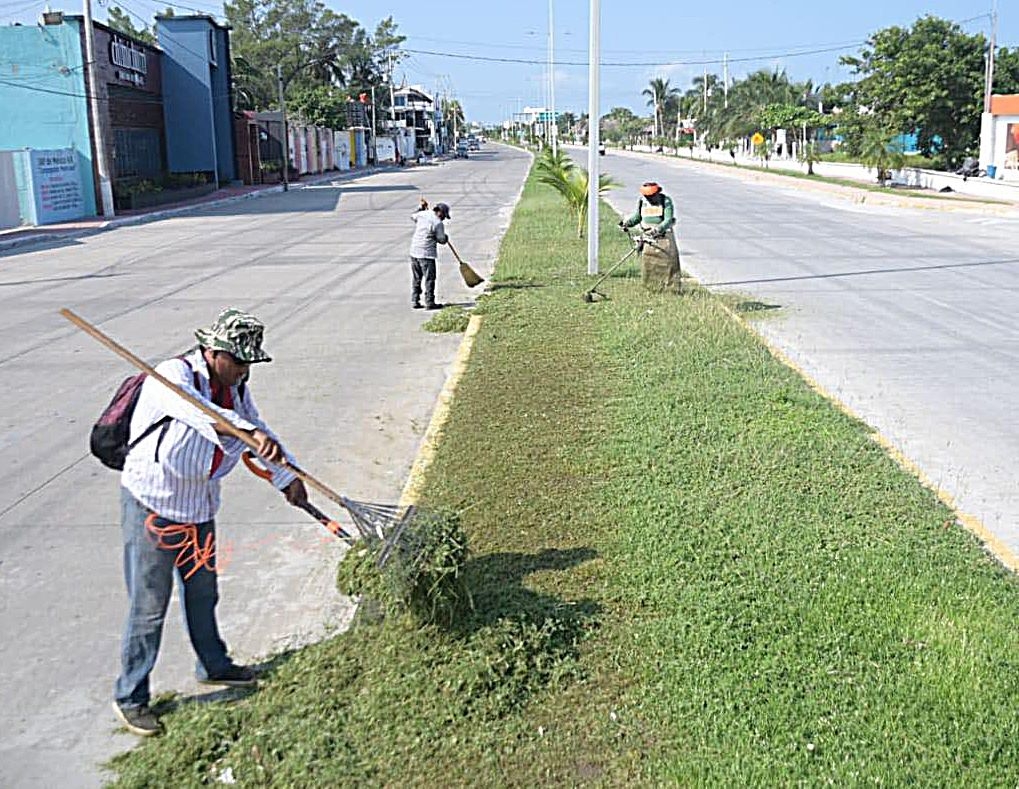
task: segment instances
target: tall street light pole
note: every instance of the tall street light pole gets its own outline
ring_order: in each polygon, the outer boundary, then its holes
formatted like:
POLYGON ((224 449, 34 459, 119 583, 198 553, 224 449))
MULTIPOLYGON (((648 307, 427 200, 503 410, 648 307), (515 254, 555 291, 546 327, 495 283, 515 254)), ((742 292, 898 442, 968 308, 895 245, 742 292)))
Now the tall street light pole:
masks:
POLYGON ((557 152, 557 143, 558 131, 556 115, 555 89, 554 42, 554 17, 553 0, 549 0, 549 85, 551 120, 551 145, 554 156, 557 152))
POLYGON ((89 105, 92 123, 96 168, 99 181, 102 213, 105 219, 113 218, 115 214, 111 180, 108 165, 105 128, 101 118, 96 67, 94 29, 91 11, 91 0, 84 0, 83 7, 89 94, 89 105))
POLYGON ((986 64, 984 102, 984 113, 991 113, 991 98, 993 90, 997 25, 997 0, 994 1, 991 13, 991 30, 986 64))
POLYGON ((589 57, 589 96, 588 125, 589 131, 588 174, 588 274, 597 274, 599 270, 599 190, 600 176, 599 172, 600 120, 599 106, 600 102, 599 77, 600 45, 600 0, 590 0, 589 57))

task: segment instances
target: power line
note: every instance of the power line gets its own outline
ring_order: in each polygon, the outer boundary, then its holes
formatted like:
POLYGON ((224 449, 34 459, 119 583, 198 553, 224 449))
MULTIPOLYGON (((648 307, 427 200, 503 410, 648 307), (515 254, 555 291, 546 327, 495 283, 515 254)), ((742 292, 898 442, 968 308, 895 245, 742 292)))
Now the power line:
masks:
MULTIPOLYGON (((90 99, 86 93, 78 93, 42 87, 34 84, 25 84, 4 79, 0 79, 0 85, 21 89, 27 91, 83 99, 90 99)), ((133 96, 129 98, 118 97, 116 98, 97 96, 96 99, 101 102, 126 101, 141 104, 164 104, 163 98, 150 98, 143 96, 133 96)), ((229 97, 230 93, 225 94, 213 94, 214 100, 229 97)), ((132 90, 130 86, 122 86, 132 90)))
MULTIPOLYGON (((707 51, 722 53, 756 53, 769 52, 775 49, 794 51, 818 47, 851 47, 859 45, 857 40, 820 43, 792 44, 783 44, 764 47, 728 48, 723 47, 715 49, 698 48, 685 50, 673 49, 666 50, 632 49, 602 49, 605 54, 625 55, 630 54, 656 55, 661 54, 667 57, 685 54, 703 54, 707 51)), ((534 52, 544 52, 545 48, 532 45, 455 40, 415 35, 411 37, 414 41, 428 41, 441 44, 451 44, 481 47, 488 49, 513 49, 534 52)), ((560 47, 556 50, 561 53, 571 52, 581 54, 587 54, 587 48, 574 48, 560 47)))
MULTIPOLYGON (((403 51, 415 54, 426 55, 471 61, 531 65, 544 65, 546 60, 515 58, 505 58, 404 48, 403 51)), ((849 44, 798 51, 793 51, 741 58, 728 58, 729 63, 751 62, 843 51, 866 45, 866 41, 849 44)), ((610 61, 601 61, 599 66, 624 68, 631 67, 652 67, 659 68, 671 66, 695 66, 718 65, 724 63, 723 58, 711 59, 667 61, 636 61, 632 62, 610 61)), ((590 65, 588 61, 567 61, 559 60, 555 65, 586 67, 590 65)))

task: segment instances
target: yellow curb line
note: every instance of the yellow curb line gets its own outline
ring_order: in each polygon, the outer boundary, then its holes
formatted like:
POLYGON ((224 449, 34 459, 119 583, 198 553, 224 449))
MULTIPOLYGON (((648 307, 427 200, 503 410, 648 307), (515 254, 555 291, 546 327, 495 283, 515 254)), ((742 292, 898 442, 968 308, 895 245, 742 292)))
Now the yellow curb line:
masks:
MULTIPOLYGON (((912 475, 925 487, 932 491, 941 502, 952 511, 959 523, 982 542, 987 551, 1008 570, 1019 574, 1019 556, 994 534, 975 516, 960 510, 953 496, 936 484, 910 459, 899 450, 883 435, 876 430, 870 435, 903 470, 912 475)), ((799 375, 811 389, 830 402, 843 413, 863 424, 867 423, 822 386, 783 351, 762 335, 749 323, 719 299, 720 306, 735 320, 757 336, 773 357, 799 375)))
POLYGON ((481 324, 481 316, 472 314, 453 363, 453 367, 439 395, 429 424, 409 474, 399 501, 399 507, 404 507, 417 503, 424 485, 425 475, 435 456, 440 438, 449 417, 451 405, 455 392, 464 373, 477 334, 481 324))

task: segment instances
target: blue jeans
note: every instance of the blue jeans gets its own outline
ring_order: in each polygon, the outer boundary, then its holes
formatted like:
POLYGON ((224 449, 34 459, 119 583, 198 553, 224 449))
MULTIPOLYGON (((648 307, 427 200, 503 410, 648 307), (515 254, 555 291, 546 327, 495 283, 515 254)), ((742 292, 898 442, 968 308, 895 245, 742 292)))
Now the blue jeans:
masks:
MULTIPOLYGON (((150 702, 149 676, 157 660, 165 617, 176 575, 182 611, 191 642, 198 659, 195 670, 200 680, 217 675, 232 665, 226 646, 220 637, 215 616, 218 594, 216 573, 207 567, 200 567, 188 580, 183 579, 194 565, 189 563, 175 569, 177 551, 158 547, 144 524, 150 512, 125 489, 121 487, 121 505, 124 552, 124 571, 130 605, 122 641, 121 672, 115 684, 115 699, 123 707, 146 705, 150 702)), ((214 534, 214 520, 197 524, 199 543, 204 544, 208 534, 214 534)), ((155 525, 164 526, 173 523, 157 517, 155 525)))

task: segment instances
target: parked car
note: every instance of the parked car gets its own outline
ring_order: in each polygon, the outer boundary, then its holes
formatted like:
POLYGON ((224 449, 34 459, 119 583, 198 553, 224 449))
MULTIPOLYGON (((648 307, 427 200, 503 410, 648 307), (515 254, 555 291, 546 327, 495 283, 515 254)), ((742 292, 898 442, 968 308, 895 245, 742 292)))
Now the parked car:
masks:
POLYGON ((468 159, 468 144, 464 139, 457 142, 454 152, 454 158, 459 158, 468 159))
POLYGON ((468 150, 473 150, 475 151, 480 150, 480 146, 479 141, 474 137, 472 136, 468 138, 467 144, 468 150))

